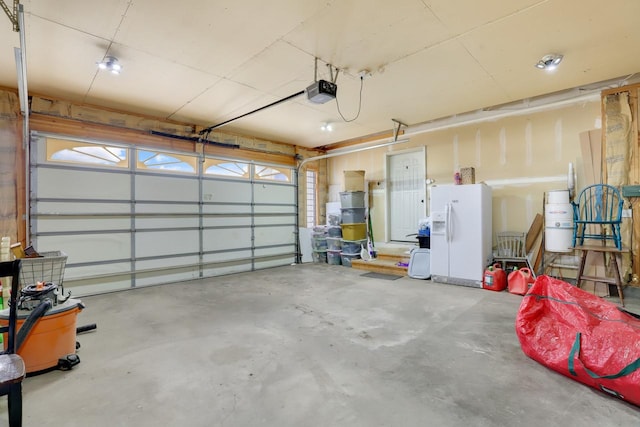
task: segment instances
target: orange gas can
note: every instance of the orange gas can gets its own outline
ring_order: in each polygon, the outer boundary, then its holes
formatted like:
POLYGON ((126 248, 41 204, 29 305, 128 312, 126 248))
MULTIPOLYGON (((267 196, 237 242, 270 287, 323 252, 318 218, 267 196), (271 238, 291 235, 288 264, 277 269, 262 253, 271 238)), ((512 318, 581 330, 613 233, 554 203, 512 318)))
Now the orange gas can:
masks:
POLYGON ((495 291, 503 291, 507 286, 507 278, 506 273, 498 262, 487 268, 484 273, 482 288, 495 291))
POLYGON ((513 294, 524 295, 528 292, 529 284, 531 284, 535 281, 531 272, 528 268, 523 268, 514 271, 508 275, 508 291, 513 294))

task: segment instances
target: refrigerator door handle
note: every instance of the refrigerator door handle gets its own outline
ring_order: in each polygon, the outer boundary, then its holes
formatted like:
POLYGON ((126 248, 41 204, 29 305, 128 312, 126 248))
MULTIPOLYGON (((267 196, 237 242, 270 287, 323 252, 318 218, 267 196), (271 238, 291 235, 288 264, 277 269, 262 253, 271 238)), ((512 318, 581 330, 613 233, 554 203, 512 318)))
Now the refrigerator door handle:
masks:
POLYGON ((448 217, 447 222, 449 230, 448 231, 448 235, 449 241, 450 243, 453 239, 453 233, 452 214, 453 206, 450 202, 449 204, 448 217))
POLYGON ((451 205, 448 203, 446 203, 445 206, 445 241, 448 242, 450 241, 450 219, 451 217, 450 213, 451 205))

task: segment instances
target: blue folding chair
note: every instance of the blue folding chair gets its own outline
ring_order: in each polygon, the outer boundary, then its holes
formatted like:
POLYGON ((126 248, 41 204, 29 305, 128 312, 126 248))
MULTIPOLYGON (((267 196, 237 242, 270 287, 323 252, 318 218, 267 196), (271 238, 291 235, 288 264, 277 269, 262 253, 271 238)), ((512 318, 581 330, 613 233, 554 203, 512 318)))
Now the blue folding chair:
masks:
POLYGON ((607 184, 596 184, 588 186, 582 190, 576 200, 572 201, 574 222, 573 243, 574 248, 578 241, 580 245, 584 245, 584 239, 596 239, 605 242, 609 240, 613 241, 617 249, 621 250, 622 246, 620 230, 620 225, 622 221, 622 213, 623 201, 617 188, 607 184))

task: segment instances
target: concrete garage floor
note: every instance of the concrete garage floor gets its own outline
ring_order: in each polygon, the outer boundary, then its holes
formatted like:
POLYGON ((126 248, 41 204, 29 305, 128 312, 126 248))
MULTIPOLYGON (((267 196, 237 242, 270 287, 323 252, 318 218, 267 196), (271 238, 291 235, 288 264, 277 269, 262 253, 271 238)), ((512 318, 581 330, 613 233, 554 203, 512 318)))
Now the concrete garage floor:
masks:
MULTIPOLYGON (((78 316, 78 326, 96 322, 98 330, 79 335, 81 363, 70 372, 53 371, 24 381, 24 426, 33 426, 368 426, 637 426, 640 410, 559 375, 524 356, 513 328, 521 296, 404 278, 393 281, 360 277, 362 271, 336 266, 307 264, 84 298, 86 309, 78 316)), ((6 397, 0 402, 1 423, 6 423, 6 397)), ((629 306, 638 307, 638 299, 629 298, 629 306)))

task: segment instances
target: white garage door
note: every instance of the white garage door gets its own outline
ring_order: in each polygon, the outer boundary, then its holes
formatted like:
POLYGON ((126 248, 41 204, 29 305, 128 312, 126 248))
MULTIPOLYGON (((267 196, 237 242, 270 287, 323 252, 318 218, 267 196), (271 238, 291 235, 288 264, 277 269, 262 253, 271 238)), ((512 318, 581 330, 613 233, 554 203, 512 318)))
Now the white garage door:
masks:
POLYGON ((172 152, 129 145, 82 140, 34 132, 31 145, 31 237, 34 248, 40 252, 62 251, 68 255, 64 278, 64 286, 78 296, 285 265, 295 262, 295 170, 288 166, 259 164, 239 160, 204 157, 193 153, 172 152))

